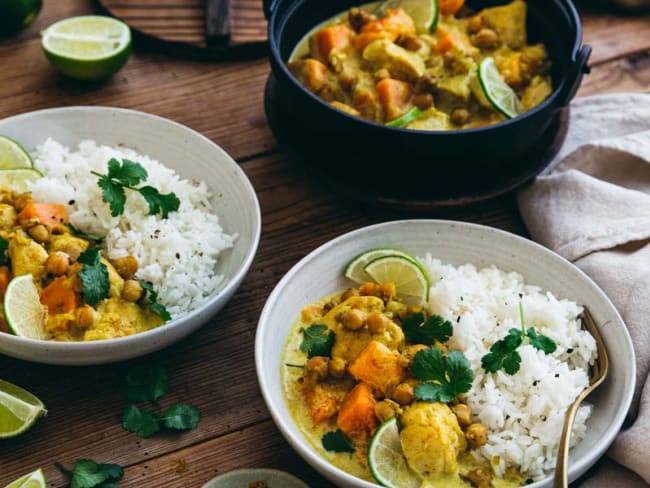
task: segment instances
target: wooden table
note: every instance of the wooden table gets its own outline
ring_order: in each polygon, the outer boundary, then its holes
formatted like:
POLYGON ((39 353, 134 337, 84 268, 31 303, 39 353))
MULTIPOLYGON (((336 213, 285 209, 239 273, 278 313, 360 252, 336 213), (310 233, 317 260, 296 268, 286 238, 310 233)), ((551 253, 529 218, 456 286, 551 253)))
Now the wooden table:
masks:
MULTIPOLYGON (((84 84, 58 76, 41 53, 39 31, 57 19, 94 12, 89 0, 47 1, 36 23, 17 37, 0 42, 0 118, 47 107, 71 105, 106 105, 132 108, 167 117, 199 131, 223 147, 239 162, 257 190, 263 217, 262 237, 256 259, 238 294, 207 326, 178 344, 140 361, 165 365, 171 373, 171 391, 163 403, 182 402, 197 404, 204 416, 198 429, 178 435, 166 434, 143 440, 121 429, 120 415, 127 402, 119 388, 126 372, 134 363, 79 368, 46 366, 0 357, 0 377, 35 392, 49 407, 49 415, 27 434, 0 444, 0 487, 38 467, 44 468, 50 487, 62 487, 67 483, 53 465, 56 460, 69 466, 79 457, 125 466, 124 487, 198 487, 219 473, 242 467, 274 467, 293 472, 315 487, 332 486, 306 465, 284 440, 271 419, 259 391, 253 360, 254 336, 258 317, 266 298, 281 276, 305 254, 336 236, 365 225, 413 215, 405 213, 366 208, 340 197, 304 172, 300 163, 278 147, 268 127, 263 112, 263 87, 270 69, 267 60, 224 63, 204 63, 175 59, 137 48, 125 68, 107 82, 84 84)), ((601 12, 582 7, 585 41, 593 46, 592 74, 584 79, 579 95, 624 91, 648 91, 650 87, 650 17, 601 12)), ((526 233, 512 195, 479 206, 421 215, 478 222, 522 234, 526 233)))

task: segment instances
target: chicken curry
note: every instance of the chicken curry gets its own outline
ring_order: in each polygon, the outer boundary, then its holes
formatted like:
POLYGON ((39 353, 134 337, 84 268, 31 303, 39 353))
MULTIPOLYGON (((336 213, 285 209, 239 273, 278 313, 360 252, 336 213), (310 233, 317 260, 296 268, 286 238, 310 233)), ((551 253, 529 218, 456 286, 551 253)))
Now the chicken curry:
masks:
POLYGON ((371 121, 409 129, 430 130, 453 130, 474 128, 496 123, 529 110, 542 102, 552 93, 551 66, 544 44, 528 44, 526 27, 527 7, 523 0, 515 0, 510 4, 488 8, 475 12, 464 6, 464 0, 438 0, 438 22, 423 30, 404 8, 385 8, 399 3, 369 4, 330 19, 310 32, 297 46, 288 63, 289 69, 306 88, 339 110, 371 121))

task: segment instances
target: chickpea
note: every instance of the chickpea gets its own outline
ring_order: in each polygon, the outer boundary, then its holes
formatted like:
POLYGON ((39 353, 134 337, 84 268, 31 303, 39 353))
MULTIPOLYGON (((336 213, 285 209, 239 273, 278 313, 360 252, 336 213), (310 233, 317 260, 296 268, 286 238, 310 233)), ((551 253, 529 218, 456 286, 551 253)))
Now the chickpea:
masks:
POLYGON ((470 34, 474 34, 481 30, 483 26, 483 18, 479 15, 477 15, 469 19, 467 26, 467 30, 470 34))
POLYGON ((122 292, 122 298, 126 301, 131 302, 135 302, 140 299, 143 291, 141 285, 137 281, 133 280, 125 280, 122 292))
POLYGON ((16 196, 14 200, 14 206, 17 212, 22 211, 28 204, 33 203, 33 199, 30 193, 23 193, 16 196))
POLYGON ((370 22, 378 20, 376 16, 365 11, 357 7, 353 7, 349 12, 348 17, 349 22, 356 32, 359 32, 363 26, 370 22))
POLYGON ((386 329, 389 319, 383 314, 379 312, 373 312, 368 315, 366 321, 367 325, 370 332, 374 334, 382 333, 386 329))
POLYGON ((344 376, 346 372, 347 363, 343 358, 339 357, 333 357, 329 362, 328 367, 329 373, 332 377, 336 378, 340 378, 344 376))
POLYGON ((116 270, 120 276, 126 279, 131 279, 137 270, 138 268, 138 263, 137 259, 133 256, 128 256, 116 259, 115 264, 116 270))
POLYGON ((45 263, 46 271, 51 274, 55 276, 61 276, 67 272, 70 264, 68 255, 65 252, 57 251, 49 254, 45 263))
POLYGON ((392 77, 391 76, 390 72, 386 69, 382 68, 378 70, 373 75, 376 82, 378 82, 384 79, 388 78, 392 77))
POLYGON ((467 405, 460 403, 451 407, 453 413, 457 416, 458 422, 461 427, 465 427, 469 426, 472 422, 472 413, 471 408, 467 405))
POLYGON ((407 383, 401 383, 395 387, 391 396, 395 401, 401 405, 408 405, 413 401, 414 397, 414 391, 413 386, 407 383))
POLYGON ((343 313, 341 320, 345 327, 351 330, 357 330, 361 329, 364 325, 366 320, 366 314, 359 310, 355 309, 351 309, 343 313))
POLYGON ((387 283, 383 283, 380 287, 381 292, 383 296, 386 301, 389 301, 396 296, 396 287, 394 283, 390 282, 385 282, 387 283))
POLYGON ((339 77, 339 81, 342 87, 347 90, 351 91, 357 83, 358 79, 357 75, 355 73, 347 71, 343 71, 339 77))
POLYGON ((492 474, 490 470, 478 468, 470 471, 465 475, 465 479, 470 483, 472 487, 479 488, 491 488, 492 474))
POLYGON ((420 110, 424 111, 433 106, 434 101, 433 96, 429 93, 423 93, 417 95, 413 97, 413 102, 420 110))
POLYGON ((66 234, 70 233, 70 229, 66 224, 58 223, 52 227, 51 231, 52 235, 59 235, 66 234))
POLYGON ((327 378, 329 369, 328 365, 329 361, 328 358, 321 356, 317 356, 310 358, 306 365, 306 370, 308 374, 312 375, 317 380, 321 381, 327 378))
POLYGON ((457 107, 452 110, 450 118, 452 122, 456 125, 463 125, 469 121, 470 115, 469 111, 466 109, 461 107, 457 107))
POLYGON ((423 45, 423 43, 417 36, 412 34, 402 36, 399 40, 399 45, 408 50, 413 51, 417 51, 421 49, 423 45))
POLYGON ((348 288, 341 296, 341 300, 344 301, 351 297, 355 296, 359 296, 359 292, 357 289, 353 288, 348 288))
POLYGON ((37 224, 29 229, 28 233, 36 242, 43 243, 48 241, 50 237, 50 234, 46 226, 41 224, 37 224))
POLYGON ((395 402, 387 399, 377 402, 374 407, 374 411, 375 415, 380 422, 383 422, 395 416, 397 412, 398 406, 395 402))
POLYGON ((477 47, 481 49, 492 49, 497 47, 500 41, 497 32, 491 29, 487 28, 483 28, 472 36, 472 43, 477 47))
POLYGON ((93 324, 95 316, 95 311, 92 307, 88 305, 84 305, 75 311, 75 325, 80 328, 88 328, 93 324))
POLYGON ((483 446, 487 443, 487 430, 484 424, 478 423, 473 423, 467 427, 465 434, 468 444, 470 448, 475 448, 483 446))

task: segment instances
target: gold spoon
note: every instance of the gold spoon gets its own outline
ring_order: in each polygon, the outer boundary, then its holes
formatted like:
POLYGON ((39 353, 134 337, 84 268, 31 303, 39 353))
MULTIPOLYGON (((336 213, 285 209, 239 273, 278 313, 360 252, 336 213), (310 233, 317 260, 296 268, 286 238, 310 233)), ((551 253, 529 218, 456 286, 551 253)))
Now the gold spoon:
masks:
POLYGON ((554 478, 553 483, 553 488, 566 488, 568 485, 568 456, 571 432, 575 417, 579 406, 582 401, 603 382, 608 373, 609 363, 606 348, 598 329, 598 328, 586 306, 584 310, 582 321, 583 328, 589 331, 596 342, 598 356, 594 364, 591 369, 591 378, 589 386, 581 392, 567 410, 562 435, 560 441, 554 478))

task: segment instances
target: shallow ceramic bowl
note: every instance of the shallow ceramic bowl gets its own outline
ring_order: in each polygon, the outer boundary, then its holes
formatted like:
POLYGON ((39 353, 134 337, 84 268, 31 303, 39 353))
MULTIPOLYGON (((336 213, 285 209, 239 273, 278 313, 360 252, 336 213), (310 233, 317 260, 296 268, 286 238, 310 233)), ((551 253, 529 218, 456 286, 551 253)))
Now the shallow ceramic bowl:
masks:
POLYGON ((272 469, 241 469, 228 472, 216 477, 205 484, 202 488, 247 488, 250 483, 257 481, 264 481, 268 488, 309 488, 309 486, 291 474, 281 471, 272 469))
POLYGON ((158 328, 124 338, 80 343, 37 341, 0 333, 0 353, 19 358, 43 363, 67 365, 83 365, 107 363, 132 358, 160 349, 177 341, 203 325, 223 307, 239 286, 250 266, 258 245, 261 223, 259 206, 254 189, 244 173, 230 156, 207 138, 184 126, 167 119, 136 111, 105 107, 68 107, 31 112, 0 120, 0 133, 14 138, 30 151, 50 137, 67 146, 75 146, 84 139, 93 139, 102 144, 111 146, 124 145, 158 160, 187 179, 205 180, 212 193, 212 200, 225 232, 238 234, 234 247, 221 253, 216 272, 225 276, 221 288, 201 307, 158 328))
MULTIPOLYGON (((290 415, 283 396, 280 374, 284 347, 289 331, 303 306, 349 287, 351 283, 343 277, 343 270, 349 260, 368 249, 382 247, 395 247, 403 249, 417 256, 430 252, 445 263, 457 265, 471 263, 479 267, 494 265, 506 271, 518 271, 528 283, 538 285, 560 297, 567 298, 588 306, 600 328, 610 356, 610 373, 606 381, 588 400, 595 405, 586 436, 570 453, 569 479, 574 480, 587 470, 605 451, 621 427, 632 398, 635 374, 634 352, 629 334, 620 316, 608 298, 592 280, 576 267, 558 255, 531 241, 497 229, 460 222, 428 220, 410 220, 379 224, 348 233, 318 248, 295 265, 281 280, 268 299, 260 317, 256 339, 255 355, 258 378, 265 401, 278 427, 292 446, 303 458, 323 475, 339 486, 369 488, 376 486, 354 477, 331 465, 306 441, 290 415)), ((527 486, 537 488, 551 486, 551 476, 527 486)))

